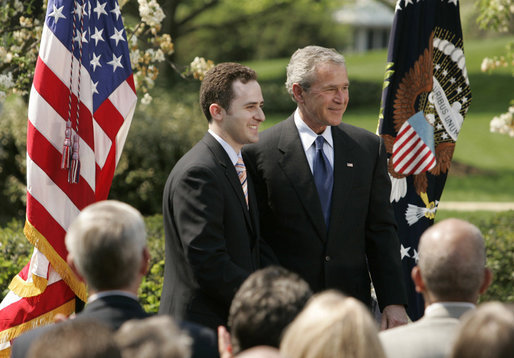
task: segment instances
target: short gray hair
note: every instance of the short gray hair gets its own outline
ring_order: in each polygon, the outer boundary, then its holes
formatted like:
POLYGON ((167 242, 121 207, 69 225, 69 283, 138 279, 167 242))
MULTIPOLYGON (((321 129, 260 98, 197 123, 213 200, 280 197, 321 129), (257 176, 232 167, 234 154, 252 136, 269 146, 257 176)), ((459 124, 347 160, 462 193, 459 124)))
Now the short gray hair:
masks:
POLYGON ((419 260, 418 265, 423 279, 428 290, 440 300, 451 300, 468 301, 477 296, 483 281, 486 260, 484 239, 477 227, 465 221, 457 219, 448 219, 440 222, 425 231, 420 240, 419 247, 419 260))
POLYGON ((95 203, 83 209, 70 226, 65 237, 65 244, 79 272, 85 279, 88 286, 96 290, 120 289, 132 284, 137 275, 143 256, 143 250, 146 246, 146 232, 143 218, 139 211, 127 204, 112 199, 95 203))
POLYGON ((298 83, 303 89, 309 89, 315 79, 314 77, 318 64, 331 63, 338 64, 346 67, 345 60, 343 56, 334 49, 331 49, 318 46, 308 46, 301 49, 299 49, 293 54, 287 67, 287 79, 285 84, 288 92, 294 100, 292 88, 294 83, 298 83))

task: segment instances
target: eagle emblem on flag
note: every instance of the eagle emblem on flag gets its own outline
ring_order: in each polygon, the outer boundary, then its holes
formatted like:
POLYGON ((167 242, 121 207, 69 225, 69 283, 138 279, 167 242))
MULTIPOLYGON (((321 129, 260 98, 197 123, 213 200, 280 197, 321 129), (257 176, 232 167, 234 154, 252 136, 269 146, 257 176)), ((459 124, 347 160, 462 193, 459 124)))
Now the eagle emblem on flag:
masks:
POLYGON ((404 277, 409 296, 407 311, 413 322, 423 316, 424 304, 422 296, 416 292, 410 273, 416 264, 419 239, 423 232, 433 224, 451 164, 453 154, 458 136, 471 102, 471 90, 465 63, 464 50, 458 0, 397 0, 387 57, 377 133, 382 137, 388 156, 388 169, 391 180, 390 200, 394 210, 398 228, 404 277))
POLYGON ((396 201, 405 196, 406 186, 402 181, 409 175, 414 175, 414 185, 418 195, 427 191, 427 183, 426 172, 437 175, 448 171, 458 135, 470 103, 470 90, 463 50, 449 41, 451 34, 443 29, 436 27, 430 38, 429 45, 402 79, 394 100, 394 124, 397 136, 383 135, 387 151, 390 155, 388 168, 393 182, 391 198, 396 201))

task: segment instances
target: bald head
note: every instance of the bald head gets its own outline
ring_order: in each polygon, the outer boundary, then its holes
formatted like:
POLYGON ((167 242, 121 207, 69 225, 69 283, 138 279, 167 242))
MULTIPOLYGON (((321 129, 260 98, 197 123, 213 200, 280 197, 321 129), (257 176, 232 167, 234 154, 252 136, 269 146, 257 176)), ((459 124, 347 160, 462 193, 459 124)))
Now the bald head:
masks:
POLYGON ((418 265, 426 290, 436 301, 461 301, 476 302, 481 291, 487 275, 485 265, 486 260, 484 240, 478 228, 468 222, 457 219, 446 219, 434 225, 425 231, 421 237, 419 245, 419 260, 418 265))

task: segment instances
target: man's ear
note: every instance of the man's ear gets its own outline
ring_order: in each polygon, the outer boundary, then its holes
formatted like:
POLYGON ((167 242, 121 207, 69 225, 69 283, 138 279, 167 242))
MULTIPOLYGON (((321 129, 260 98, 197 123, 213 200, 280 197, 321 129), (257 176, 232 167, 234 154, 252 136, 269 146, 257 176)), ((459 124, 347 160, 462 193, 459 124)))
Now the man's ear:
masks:
POLYGON ((423 293, 426 289, 426 287, 420 271, 419 266, 414 266, 411 272, 411 277, 415 285, 415 291, 419 293, 423 293))
POLYGON ((86 282, 84 278, 80 273, 76 266, 72 256, 68 253, 67 258, 67 262, 70 267, 75 274, 81 281, 85 283, 86 282))
POLYGON ((294 98, 297 103, 303 103, 304 101, 303 94, 304 96, 304 90, 298 83, 294 83, 292 87, 292 91, 293 95, 294 98))
POLYGON ((150 260, 151 256, 149 251, 147 247, 146 246, 143 250, 143 257, 140 270, 140 274, 144 276, 145 275, 149 272, 150 266, 150 260))
POLYGON ((489 268, 485 268, 484 271, 484 276, 482 284, 480 288, 479 293, 481 295, 487 290, 491 283, 493 278, 493 274, 491 270, 489 268))
POLYGON ((225 111, 220 105, 216 103, 212 103, 209 107, 209 111, 212 119, 217 121, 222 120, 225 114, 225 111))

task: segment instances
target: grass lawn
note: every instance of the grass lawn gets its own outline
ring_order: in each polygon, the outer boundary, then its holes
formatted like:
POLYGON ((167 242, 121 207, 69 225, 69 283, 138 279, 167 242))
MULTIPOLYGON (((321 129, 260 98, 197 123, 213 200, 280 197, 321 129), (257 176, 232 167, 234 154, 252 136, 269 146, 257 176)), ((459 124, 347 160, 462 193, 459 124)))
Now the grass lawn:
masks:
MULTIPOLYGON (((480 72, 480 65, 484 56, 502 55, 506 44, 514 39, 512 35, 507 37, 476 41, 466 41, 465 48, 467 65, 472 91, 472 103, 458 138, 453 159, 467 167, 471 167, 469 173, 450 171, 442 198, 447 201, 514 201, 514 138, 489 132, 489 123, 492 117, 506 111, 514 91, 514 83, 510 69, 501 69, 490 75, 480 72)), ((385 62, 387 55, 386 51, 375 51, 365 54, 351 54, 346 56, 350 79, 382 82, 385 62)), ((352 108, 350 87, 350 103, 342 121, 376 132, 377 122, 380 99, 366 108, 352 108)), ((277 59, 269 61, 255 61, 247 64, 257 70, 260 79, 268 79, 276 77, 285 77, 285 68, 289 59, 277 59)), ((286 118, 290 113, 266 113, 266 120, 260 128, 265 129, 286 118)))
POLYGON ((444 210, 438 210, 435 218, 435 222, 438 222, 448 218, 456 218, 468 221, 477 225, 478 222, 483 221, 491 221, 494 217, 498 215, 496 212, 490 211, 476 211, 470 212, 466 211, 444 210))

